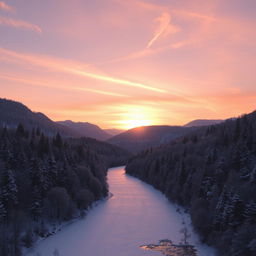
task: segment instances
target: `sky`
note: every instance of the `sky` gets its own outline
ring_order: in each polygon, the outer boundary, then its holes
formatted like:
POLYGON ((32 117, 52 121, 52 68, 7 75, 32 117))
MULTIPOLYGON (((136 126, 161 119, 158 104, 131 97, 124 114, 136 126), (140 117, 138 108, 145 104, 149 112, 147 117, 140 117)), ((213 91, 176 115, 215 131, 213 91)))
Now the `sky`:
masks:
POLYGON ((255 73, 256 61, 256 0, 250 0, 92 0, 0 0, 0 97, 20 101, 36 112, 43 112, 53 120, 68 120, 90 122, 105 128, 117 128, 126 129, 142 125, 182 125, 194 119, 223 119, 251 112, 256 109, 256 77, 255 73))

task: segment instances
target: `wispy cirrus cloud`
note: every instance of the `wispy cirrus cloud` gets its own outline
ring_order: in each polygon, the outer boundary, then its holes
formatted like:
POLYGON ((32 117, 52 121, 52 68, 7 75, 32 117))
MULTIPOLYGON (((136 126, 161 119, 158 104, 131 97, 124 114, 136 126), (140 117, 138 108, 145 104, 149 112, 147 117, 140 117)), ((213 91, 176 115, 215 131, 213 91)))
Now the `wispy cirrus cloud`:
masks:
POLYGON ((156 18, 155 21, 160 24, 154 33, 153 37, 148 43, 146 48, 150 48, 159 38, 169 36, 167 35, 173 34, 181 30, 176 26, 171 23, 171 15, 167 12, 163 12, 160 17, 156 18))
POLYGON ((2 25, 16 28, 20 29, 33 31, 38 33, 42 33, 42 29, 38 26, 27 22, 22 20, 19 20, 11 18, 7 18, 0 15, 0 25, 2 25))
POLYGON ((7 74, 1 73, 0 74, 0 79, 18 82, 19 83, 28 84, 36 86, 44 87, 48 88, 52 88, 61 90, 76 91, 81 91, 90 92, 92 93, 104 95, 118 97, 129 97, 126 95, 117 93, 98 89, 92 89, 84 86, 83 88, 81 85, 69 87, 70 86, 63 86, 63 84, 57 84, 54 82, 49 82, 51 83, 45 81, 41 81, 31 78, 32 77, 28 78, 19 77, 7 74))
POLYGON ((10 12, 14 10, 14 8, 6 4, 5 2, 1 1, 0 2, 0 10, 2 10, 10 12))
POLYGON ((203 28, 219 20, 215 17, 207 14, 203 12, 196 12, 182 6, 181 8, 172 8, 169 6, 162 5, 158 3, 147 2, 140 0, 127 1, 119 0, 114 0, 123 5, 137 7, 144 11, 146 13, 162 13, 153 21, 158 23, 158 27, 156 29, 153 33, 152 38, 150 39, 145 47, 137 51, 131 53, 125 56, 110 60, 99 64, 103 64, 113 63, 141 58, 159 54, 159 53, 173 49, 178 49, 195 43, 203 40, 206 38, 206 34, 210 34, 208 29, 203 28), (184 30, 180 28, 180 27, 173 23, 173 17, 179 21, 182 19, 182 21, 186 20, 186 22, 197 21, 199 22, 196 28, 195 27, 193 32, 184 30), (182 39, 178 39, 177 37, 170 37, 170 35, 175 35, 178 31, 184 34, 187 33, 187 36, 182 39), (164 38, 167 38, 170 42, 165 42, 164 44, 155 46, 155 42, 164 38))
POLYGON ((10 61, 23 64, 25 62, 35 66, 39 66, 56 71, 74 75, 76 76, 89 78, 97 80, 125 86, 138 88, 156 92, 161 93, 165 93, 168 91, 143 83, 137 82, 130 80, 112 76, 99 72, 91 71, 90 66, 82 63, 67 61, 60 59, 38 55, 25 54, 12 51, 2 48, 0 49, 1 58, 5 59, 6 61, 10 61))
POLYGON ((214 22, 218 20, 216 17, 211 16, 198 13, 189 11, 179 10, 174 10, 172 11, 178 15, 183 16, 184 16, 188 18, 199 19, 210 22, 214 22))
MULTIPOLYGON (((42 28, 37 25, 33 24, 23 20, 10 17, 5 17, 1 15, 0 16, 0 25, 5 26, 11 27, 24 30, 33 31, 37 33, 42 33, 42 28)), ((13 12, 16 10, 11 6, 2 1, 0 1, 0 10, 2 10, 8 12, 13 12)))
POLYGON ((107 61, 97 64, 99 65, 103 65, 112 63, 116 63, 129 60, 134 60, 140 58, 151 56, 164 52, 171 49, 178 49, 188 45, 192 44, 197 41, 194 39, 186 39, 188 40, 183 40, 168 44, 164 46, 155 48, 147 47, 141 50, 134 52, 131 53, 125 56, 107 61))

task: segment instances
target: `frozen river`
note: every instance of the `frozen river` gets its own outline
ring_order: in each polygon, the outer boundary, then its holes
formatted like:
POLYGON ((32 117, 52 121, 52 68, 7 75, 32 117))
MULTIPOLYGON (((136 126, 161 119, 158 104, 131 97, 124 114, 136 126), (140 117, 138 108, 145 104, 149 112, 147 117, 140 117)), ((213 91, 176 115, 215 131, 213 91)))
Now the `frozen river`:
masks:
POLYGON ((189 216, 176 212, 176 206, 171 204, 162 194, 150 186, 133 177, 126 175, 123 167, 109 169, 108 176, 109 189, 113 196, 108 200, 104 200, 90 210, 85 218, 65 227, 59 233, 40 242, 31 253, 26 255, 54 256, 53 251, 57 248, 60 256, 152 256, 162 255, 157 252, 149 251, 144 251, 139 248, 140 245, 152 243, 164 238, 171 239, 174 243, 179 243, 182 236, 180 231, 183 226, 182 219, 185 219, 191 234, 190 243, 195 245, 200 256, 211 256, 215 253, 209 248, 199 243, 197 237, 191 229, 189 216))

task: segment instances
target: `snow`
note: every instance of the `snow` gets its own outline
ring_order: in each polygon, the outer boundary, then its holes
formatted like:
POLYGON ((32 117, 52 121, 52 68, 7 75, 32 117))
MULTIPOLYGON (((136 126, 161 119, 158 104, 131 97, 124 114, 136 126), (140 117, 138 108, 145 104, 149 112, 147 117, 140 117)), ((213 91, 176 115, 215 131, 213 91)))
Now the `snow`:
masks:
POLYGON ((162 239, 170 239, 175 243, 179 243, 182 238, 180 231, 183 227, 182 221, 185 220, 188 229, 191 236, 189 242, 195 245, 199 253, 199 256, 214 256, 214 250, 200 243, 197 236, 192 230, 189 216, 184 213, 181 214, 176 211, 177 207, 166 199, 164 195, 150 186, 133 177, 126 175, 123 167, 111 168, 108 173, 108 180, 110 192, 114 195, 107 200, 101 202, 91 210, 90 210, 85 218, 65 227, 55 235, 44 240, 37 244, 33 250, 25 255, 32 256, 38 255, 43 256, 52 256, 55 249, 58 249, 60 256, 141 256, 156 256, 161 254, 151 251, 145 251, 139 248, 140 245, 148 244, 157 242, 162 239))

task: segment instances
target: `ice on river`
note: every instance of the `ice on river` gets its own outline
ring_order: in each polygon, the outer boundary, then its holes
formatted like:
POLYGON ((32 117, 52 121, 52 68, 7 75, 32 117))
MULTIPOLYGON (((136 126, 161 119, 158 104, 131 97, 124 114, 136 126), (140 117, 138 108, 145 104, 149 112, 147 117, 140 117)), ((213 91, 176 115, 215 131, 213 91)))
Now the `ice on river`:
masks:
POLYGON ((181 215, 176 211, 177 207, 169 202, 161 193, 150 186, 133 177, 126 175, 123 167, 111 168, 108 173, 108 180, 110 192, 114 195, 108 200, 104 200, 88 212, 85 218, 65 227, 55 235, 48 238, 42 241, 35 246, 34 250, 27 254, 30 256, 38 255, 43 256, 53 256, 54 249, 58 249, 59 256, 156 256, 161 254, 151 251, 145 251, 139 248, 140 245, 153 243, 157 242, 161 239, 170 239, 176 243, 180 243, 182 236, 180 232, 182 226, 182 218, 185 218, 191 237, 189 242, 196 246, 199 256, 211 256, 215 255, 212 249, 201 244, 198 240, 197 235, 193 233, 188 215, 181 215))

